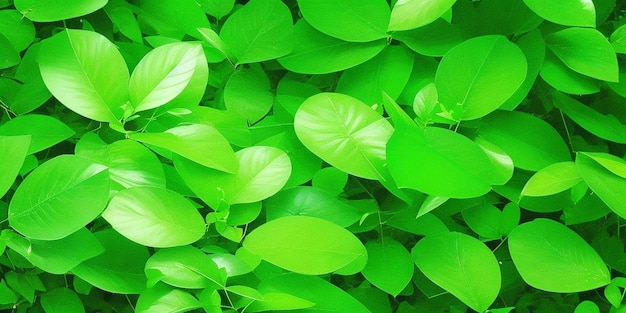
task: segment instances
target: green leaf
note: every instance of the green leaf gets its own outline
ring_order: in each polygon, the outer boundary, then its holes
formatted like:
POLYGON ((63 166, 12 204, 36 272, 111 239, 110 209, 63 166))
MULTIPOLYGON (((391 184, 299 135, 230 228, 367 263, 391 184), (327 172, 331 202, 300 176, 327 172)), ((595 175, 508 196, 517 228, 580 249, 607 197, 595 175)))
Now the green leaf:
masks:
POLYGON ((156 34, 178 40, 168 41, 168 43, 177 41, 183 39, 186 34, 195 38, 201 38, 197 28, 211 28, 210 23, 207 16, 204 12, 199 4, 194 0, 144 0, 140 2, 140 9, 137 13, 139 20, 147 24, 146 26, 155 30, 156 34))
POLYGON ((19 52, 15 48, 9 40, 4 35, 0 33, 0 52, 2 56, 0 59, 0 69, 9 68, 19 64, 21 60, 19 52))
POLYGON ((563 139, 555 129, 545 121, 527 113, 515 111, 496 111, 482 119, 482 124, 478 129, 479 137, 497 146, 510 156, 514 163, 515 167, 527 170, 537 171, 553 163, 571 161, 569 149, 563 139))
POLYGON ((626 53, 626 25, 622 25, 614 31, 611 35, 609 39, 616 53, 626 53))
POLYGON ((594 4, 591 0, 554 0, 550 1, 536 0, 524 0, 524 3, 539 16, 553 23, 569 26, 594 27, 596 26, 596 12, 594 4))
POLYGON ((357 208, 339 200, 329 193, 321 189, 307 186, 300 186, 284 190, 267 199, 264 205, 266 212, 267 220, 272 220, 286 216, 309 216, 324 219, 343 227, 347 227, 358 221, 361 217, 357 208))
POLYGON ((15 74, 15 78, 23 83, 16 93, 15 97, 10 105, 12 111, 19 115, 30 112, 37 108, 47 101, 52 96, 46 87, 41 76, 38 61, 41 42, 32 45, 28 48, 15 74))
POLYGON ((467 40, 451 49, 442 59, 436 73, 435 80, 440 102, 445 106, 448 111, 453 111, 453 117, 457 119, 468 120, 479 118, 495 110, 517 91, 524 81, 527 73, 527 66, 526 57, 519 47, 507 40, 505 36, 493 35, 488 35, 467 40), (499 88, 492 88, 495 84, 499 88))
POLYGON ((233 150, 228 142, 214 127, 204 124, 190 124, 172 128, 160 133, 137 133, 129 135, 130 139, 136 140, 146 144, 166 149, 183 157, 207 167, 234 174, 237 170, 237 160, 233 150))
POLYGON ((41 305, 46 313, 55 313, 74 312, 78 313, 85 312, 84 306, 81 300, 77 294, 73 290, 66 288, 56 288, 45 293, 41 295, 41 305))
POLYGON ((243 69, 236 72, 229 78, 225 86, 223 95, 226 108, 230 111, 237 113, 245 117, 249 124, 254 124, 264 117, 272 108, 274 101, 274 95, 271 90, 270 81, 262 69, 257 68, 251 69, 243 69))
MULTIPOLYGON (((535 83, 538 75, 544 63, 546 53, 545 44, 541 32, 536 29, 526 34, 516 41, 516 45, 518 45, 526 57, 527 63, 527 73, 526 78, 520 87, 499 109, 512 110, 525 100, 535 83)), ((507 5, 504 2, 503 5, 507 5)))
MULTIPOLYGON (((626 178, 617 175, 606 167, 606 165, 600 163, 596 160, 598 157, 588 153, 578 153, 575 161, 578 171, 585 182, 594 193, 615 213, 622 217, 626 217, 626 199, 623 195, 623 190, 626 190, 626 178)), ((608 164, 616 164, 612 162, 608 164)))
POLYGON ((375 286, 395 297, 409 284, 413 275, 413 263, 410 254, 402 244, 391 238, 384 238, 382 242, 376 241, 368 241, 365 245, 367 250, 368 258, 367 264, 362 272, 366 279, 375 286))
POLYGON ((610 274, 604 262, 593 248, 574 231, 559 223, 548 219, 535 219, 534 221, 525 223, 514 229, 509 235, 508 244, 512 259, 519 273, 527 284, 535 288, 550 292, 568 293, 585 291, 594 289, 610 284, 610 274))
POLYGON ((583 180, 578 172, 575 162, 567 161, 552 164, 540 170, 531 177, 522 189, 521 196, 528 196, 535 197, 551 195, 564 191, 576 185, 583 180))
POLYGON ((31 136, 25 135, 23 136, 0 136, 0 164, 2 164, 2 171, 0 171, 0 198, 2 198, 7 191, 11 188, 24 162, 31 140, 31 136))
POLYGON ((71 270, 76 276, 86 281, 96 287, 109 292, 124 294, 139 294, 146 286, 146 277, 144 273, 144 266, 150 255, 148 249, 127 239, 112 229, 109 228, 94 234, 105 249, 104 253, 85 261, 71 270))
POLYGON ((79 230, 100 215, 107 203, 109 191, 109 175, 106 167, 77 156, 67 155, 60 155, 46 162, 35 169, 18 187, 11 201, 9 208, 9 224, 16 230, 29 238, 44 240, 54 240, 63 238, 79 230))
POLYGON ((398 40, 404 43, 411 49, 421 55, 439 57, 444 55, 455 46, 461 43, 463 39, 461 31, 461 27, 457 24, 451 24, 440 17, 428 25, 411 30, 395 32, 392 34, 393 38, 398 40))
POLYGON ((226 15, 231 12, 234 6, 235 0, 199 0, 195 1, 204 9, 204 11, 208 14, 218 19, 219 20, 226 15))
POLYGON ((598 305, 591 301, 587 300, 586 300, 584 301, 583 301, 577 305, 575 310, 574 313, 600 313, 600 309, 599 309, 598 305))
POLYGON ((65 124, 57 119, 47 115, 31 114, 27 114, 16 117, 8 121, 0 126, 0 136, 13 136, 30 135, 31 139, 27 154, 32 154, 43 150, 53 146, 71 137, 75 132, 65 124))
POLYGON ((222 27, 220 35, 228 50, 235 58, 235 64, 242 64, 258 62, 279 58, 291 52, 293 43, 292 36, 292 17, 289 8, 280 0, 252 0, 228 18, 222 27))
POLYGON ((606 37, 596 29, 572 27, 546 35, 545 38, 546 46, 564 63, 573 70, 584 75, 601 80, 612 82, 618 82, 619 69, 615 52, 606 37), (589 47, 595 47, 590 50, 589 47))
POLYGON ((389 23, 390 15, 390 10, 388 4, 382 0, 345 0, 340 2, 329 0, 297 0, 298 6, 305 20, 312 26, 325 34, 342 40, 354 42, 365 42, 372 41, 387 37, 386 30, 389 23))
POLYGON ((5 279, 1 279, 3 280, 0 280, 0 304, 13 304, 17 302, 18 298, 14 291, 9 288, 6 283, 5 279))
POLYGON ((497 259, 486 245, 474 238, 464 234, 455 232, 450 232, 425 237, 416 244, 412 251, 413 260, 417 266, 430 280, 456 297, 469 307, 479 312, 483 312, 489 308, 497 298, 501 284, 501 274, 497 259))
POLYGON ((7 246, 21 255, 32 264, 45 271, 54 274, 60 275, 65 274, 84 261, 103 253, 104 249, 100 243, 93 234, 84 228, 81 229, 61 239, 57 240, 47 241, 25 238, 13 233, 7 238, 7 246))
POLYGON ((305 309, 313 307, 315 303, 292 295, 287 293, 277 292, 270 292, 263 294, 263 301, 256 301, 252 303, 247 307, 246 311, 253 312, 278 311, 289 310, 305 309))
POLYGON ((370 179, 382 179, 386 157, 385 146, 393 131, 392 126, 381 116, 372 109, 358 100, 346 95, 335 93, 320 93, 309 98, 301 105, 296 114, 294 124, 295 131, 300 140, 307 148, 329 164, 352 175, 370 179))
POLYGON ((293 44, 293 51, 287 55, 278 59, 278 62, 287 69, 296 73, 313 74, 322 74, 336 72, 350 68, 362 63, 372 58, 385 48, 387 42, 383 39, 369 42, 359 43, 344 41, 327 35, 316 30, 303 19, 300 19, 294 27, 292 40, 293 44))
MULTIPOLYGON (((107 38, 100 34, 88 31, 67 29, 44 41, 40 50, 39 63, 42 77, 49 90, 60 102, 73 111, 88 118, 98 121, 116 123, 123 113, 122 107, 128 100, 128 90, 129 74, 124 59, 115 46, 107 38)), ((63 5, 64 9, 72 5, 63 5)))
POLYGON ((157 252, 146 261, 145 271, 151 286, 161 281, 175 287, 192 289, 201 288, 222 288, 225 284, 225 272, 220 271, 215 263, 205 253, 194 247, 188 245, 174 248, 161 249, 157 252))
POLYGON ((500 239, 505 236, 518 225, 520 218, 520 208, 514 203, 508 203, 502 211, 492 204, 488 204, 478 205, 462 211, 463 218, 467 225, 484 240, 489 240, 500 239))
POLYGON ((49 1, 27 0, 15 0, 14 4, 17 10, 23 14, 29 19, 36 22, 49 22, 65 20, 89 14, 105 6, 108 0, 67 0, 49 1))
POLYGON ((111 21, 123 35, 135 42, 141 44, 143 43, 143 36, 137 20, 133 12, 133 6, 124 1, 109 1, 104 9, 111 21))
POLYGON ((441 16, 452 7, 456 0, 436 0, 432 1, 410 0, 402 0, 396 2, 391 13, 391 18, 388 27, 388 31, 397 31, 415 29, 431 23, 441 16))
POLYGON ((342 193, 348 181, 349 175, 346 173, 336 168, 332 167, 325 167, 316 172, 312 179, 312 186, 323 190, 335 196, 342 193))
POLYGON ((600 81, 597 80, 574 71, 565 64, 551 51, 547 50, 545 53, 545 58, 540 71, 541 78, 557 90, 566 93, 580 95, 584 95, 596 93, 600 91, 600 81))
POLYGON ((367 256, 367 252, 360 240, 347 230, 333 223, 318 218, 303 216, 289 216, 270 221, 251 231, 246 237, 243 243, 243 247, 268 262, 293 272, 311 275, 320 275, 333 272, 367 256), (328 242, 334 243, 329 247, 328 242))
POLYGON ((15 49, 16 51, 20 52, 26 49, 35 39, 35 28, 32 22, 27 19, 23 19, 21 14, 15 10, 0 10, 0 34, 4 35, 15 49))
POLYGON ((591 152, 579 152, 592 159, 614 174, 618 176, 626 179, 626 161, 623 159, 607 153, 595 152, 597 153, 591 152))
POLYGON ((130 78, 129 86, 130 100, 135 112, 143 111, 162 106, 174 99, 183 92, 191 82, 197 66, 201 63, 206 67, 206 60, 201 45, 196 43, 178 42, 157 47, 146 55, 137 65, 130 78))
POLYGON ((466 137, 452 131, 436 127, 430 127, 423 131, 416 127, 406 130, 397 130, 391 137, 387 146, 388 164, 390 173, 400 188, 411 188, 431 195, 456 198, 467 198, 476 197, 487 193, 491 188, 491 184, 501 184, 505 183, 497 172, 493 164, 482 149, 475 143, 466 137))
POLYGON ((553 104, 580 126, 591 133, 603 139, 623 144, 626 144, 626 126, 619 121, 614 115, 605 115, 582 103, 561 93, 555 93, 553 99, 553 104))
POLYGON ((174 289, 162 284, 160 284, 153 287, 145 289, 140 295, 137 301, 135 312, 139 313, 160 312, 186 312, 202 307, 198 299, 188 292, 178 289, 174 289))
POLYGON ((292 295, 301 299, 303 299, 315 304, 314 306, 304 310, 311 312, 330 312, 334 311, 339 312, 364 313, 370 312, 365 306, 340 288, 327 281, 315 276, 306 276, 293 273, 287 273, 285 274, 277 275, 269 279, 264 280, 259 284, 258 291, 265 295, 269 292, 278 292, 292 295))
POLYGON ((205 225, 204 220, 192 203, 177 193, 173 191, 156 187, 132 187, 118 192, 111 200, 106 210, 102 213, 102 217, 112 225, 114 229, 129 239, 145 246, 158 247, 169 247, 180 246, 192 243, 201 238, 205 232, 205 225))

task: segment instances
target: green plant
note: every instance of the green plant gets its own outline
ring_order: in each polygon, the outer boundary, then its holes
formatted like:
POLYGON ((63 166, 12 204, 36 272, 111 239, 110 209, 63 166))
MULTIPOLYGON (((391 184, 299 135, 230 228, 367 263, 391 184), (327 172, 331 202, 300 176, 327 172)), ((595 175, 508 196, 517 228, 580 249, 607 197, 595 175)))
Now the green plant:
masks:
POLYGON ((249 0, 74 0, 70 1, 0 0, 0 212, 2 216, 0 239, 0 308, 17 312, 252 312, 275 311, 316 312, 625 312, 626 262, 624 231, 626 179, 626 86, 622 54, 626 52, 625 2, 613 0, 395 0, 249 0))

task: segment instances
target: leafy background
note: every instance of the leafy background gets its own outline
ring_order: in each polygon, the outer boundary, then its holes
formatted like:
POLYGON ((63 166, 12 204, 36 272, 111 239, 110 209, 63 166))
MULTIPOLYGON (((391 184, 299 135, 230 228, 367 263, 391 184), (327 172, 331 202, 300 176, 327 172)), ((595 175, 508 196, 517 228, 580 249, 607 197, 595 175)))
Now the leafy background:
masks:
POLYGON ((14 312, 252 312, 275 311, 308 312, 625 312, 626 262, 623 237, 626 214, 626 78, 623 55, 626 51, 625 2, 614 0, 394 0, 249 0, 0 0, 0 211, 2 218, 0 241, 0 308, 14 312))

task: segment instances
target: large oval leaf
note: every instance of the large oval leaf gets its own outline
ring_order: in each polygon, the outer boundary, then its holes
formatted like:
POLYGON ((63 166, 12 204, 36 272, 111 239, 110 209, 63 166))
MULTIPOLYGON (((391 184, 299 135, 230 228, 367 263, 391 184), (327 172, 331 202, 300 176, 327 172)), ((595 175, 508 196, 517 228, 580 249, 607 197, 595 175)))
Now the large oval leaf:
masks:
POLYGON ((501 286, 501 274, 497 259, 491 251, 485 244, 470 236, 461 233, 449 232, 425 237, 416 244, 412 251, 412 255, 416 265, 429 279, 456 297, 471 308, 479 312, 485 312, 497 297, 501 286))
POLYGON ((31 141, 28 150, 28 154, 32 154, 53 146, 71 137, 75 132, 65 124, 57 119, 47 115, 32 114, 28 114, 15 117, 0 126, 0 135, 12 136, 31 135, 31 141))
POLYGON ((588 243, 572 230, 557 222, 547 219, 538 219, 521 225, 514 229, 509 235, 508 243, 511 256, 518 271, 526 283, 535 288, 549 292, 570 293, 590 290, 604 286, 610 283, 610 274, 604 262, 597 253, 588 243))
POLYGON ((36 22, 48 22, 65 20, 89 14, 103 7, 107 4, 108 0, 65 0, 49 1, 27 0, 15 0, 14 3, 15 7, 29 19, 36 22))
POLYGON ((191 124, 175 127, 167 130, 161 133, 136 133, 129 136, 132 139, 151 145, 163 148, 204 166, 231 173, 235 173, 238 167, 236 158, 234 152, 226 139, 214 127, 203 124, 191 124))
POLYGON ((583 180, 578 172, 575 162, 567 161, 552 164, 536 172, 527 182, 521 192, 521 196, 545 196, 559 193, 576 185, 583 180))
POLYGON ((123 113, 122 107, 128 100, 128 91, 129 73, 124 59, 113 43, 103 36, 95 32, 67 29, 44 41, 40 50, 39 63, 41 74, 46 85, 52 94, 62 103, 74 112, 86 117, 97 121, 117 123, 123 113))
POLYGON ((385 146, 393 131, 393 128, 388 121, 366 105, 350 96, 334 93, 320 93, 309 98, 301 105, 295 116, 294 126, 297 136, 306 147, 325 161, 337 168, 355 176, 371 179, 382 179, 386 157, 385 146))
POLYGON ((619 79, 619 68, 616 55, 611 44, 603 34, 597 30, 592 28, 579 28, 573 27, 549 34, 545 37, 546 45, 560 60, 573 70, 584 75, 594 78, 611 82, 617 82, 619 79), (593 50, 588 48, 593 46, 593 50))
POLYGON ((157 247, 171 247, 184 245, 192 243, 201 238, 205 232, 205 225, 204 220, 194 206, 185 198, 171 190, 155 187, 132 187, 118 192, 111 200, 106 210, 102 213, 102 217, 106 220, 120 233, 131 240, 146 246, 157 247))
POLYGON ((345 41, 329 36, 318 31, 306 22, 305 19, 300 19, 294 27, 293 43, 294 47, 292 52, 277 60, 281 65, 293 72, 309 74, 321 74, 335 72, 350 68, 369 60, 383 50, 386 45, 386 41, 382 39, 369 42, 359 43, 345 41))
POLYGON ((626 190, 626 179, 622 176, 618 175, 594 158, 594 154, 578 153, 575 161, 578 171, 583 179, 594 193, 613 211, 621 217, 626 218, 626 197, 624 197, 624 190, 626 190))
POLYGON ((158 47, 147 54, 137 65, 130 78, 129 86, 130 100, 135 112, 152 109, 163 105, 177 97, 188 85, 191 81, 196 70, 197 64, 202 64, 206 67, 206 60, 201 45, 196 43, 177 42, 158 47))
POLYGON ((20 185, 16 191, 9 206, 9 224, 16 230, 26 236, 34 239, 49 240, 61 239, 77 231, 96 218, 102 212, 108 200, 109 190, 109 175, 106 167, 83 158, 70 155, 62 155, 48 161, 35 169, 20 185))
POLYGON ((368 42, 386 37, 386 31, 390 16, 390 10, 388 4, 383 0, 344 0, 339 2, 331 0, 298 0, 298 6, 304 18, 307 22, 318 30, 330 36, 338 38, 343 40, 355 42, 368 42))
POLYGON ((440 101, 448 111, 453 111, 452 116, 457 119, 468 120, 479 118, 495 110, 517 91, 524 81, 527 74, 527 62, 524 54, 519 47, 507 40, 505 36, 491 35, 469 39, 450 50, 443 58, 436 72, 435 81, 440 101))
POLYGON ((524 0, 524 3, 539 16, 553 23, 569 26, 596 27, 596 12, 594 4, 591 0, 552 0, 548 1, 542 0, 524 0))
POLYGON ((188 292, 180 289, 175 289, 163 284, 159 284, 142 292, 137 301, 135 312, 141 313, 158 312, 188 312, 199 308, 202 306, 198 299, 188 292))
POLYGON ((390 238, 384 238, 382 242, 374 241, 368 241, 365 245, 368 255, 368 261, 362 272, 366 279, 375 286, 395 297, 406 287, 411 280, 413 273, 414 266, 410 254, 402 244, 390 238))
POLYGON ((289 216, 270 221, 260 226, 249 233, 243 243, 244 248, 257 255, 268 262, 293 272, 311 275, 320 275, 330 273, 343 268, 355 261, 359 260, 367 255, 366 249, 357 237, 343 228, 331 222, 317 218, 304 216, 289 216))
POLYGON ((2 198, 7 191, 11 188, 22 166, 27 155, 28 146, 30 146, 31 136, 25 135, 23 136, 0 136, 0 164, 2 164, 2 171, 0 171, 0 198, 2 198))
POLYGON ((431 23, 441 16, 452 7, 456 0, 433 0, 429 1, 415 0, 403 0, 401 1, 397 1, 392 9, 390 21, 388 27, 388 31, 397 31, 414 29, 431 23))
POLYGON ((162 249, 156 252, 146 263, 145 272, 151 286, 161 281, 170 285, 181 288, 188 288, 192 289, 201 288, 224 288, 226 277, 226 271, 222 272, 212 260, 203 251, 191 246, 182 246, 180 247, 162 249))

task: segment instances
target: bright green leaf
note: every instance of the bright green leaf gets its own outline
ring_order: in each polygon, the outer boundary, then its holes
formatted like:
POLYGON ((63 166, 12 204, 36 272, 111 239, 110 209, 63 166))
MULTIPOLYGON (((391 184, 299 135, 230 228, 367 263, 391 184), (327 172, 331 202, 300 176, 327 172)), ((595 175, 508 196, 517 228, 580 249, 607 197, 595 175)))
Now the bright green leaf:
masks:
POLYGON ((553 0, 549 1, 539 0, 524 0, 527 6, 541 17, 553 23, 569 26, 596 27, 596 12, 594 4, 591 0, 553 0))
POLYGON ((453 295, 474 310, 482 312, 489 308, 496 299, 499 293, 501 285, 501 274, 497 259, 486 245, 474 238, 464 234, 455 232, 450 232, 425 237, 416 244, 412 251, 412 255, 416 265, 430 280, 453 295))
POLYGON ((595 152, 579 152, 592 159, 614 174, 618 176, 626 179, 626 160, 607 153, 595 152))
POLYGON ((253 312, 257 312, 290 310, 305 309, 312 307, 316 304, 315 303, 292 295, 287 293, 279 292, 270 292, 263 294, 263 301, 254 301, 251 305, 247 307, 246 311, 253 312))
POLYGON ((366 279, 375 286, 395 297, 408 285, 413 275, 413 263, 410 254, 402 244, 390 238, 384 238, 382 242, 376 241, 368 241, 365 245, 368 255, 368 260, 366 265, 362 272, 366 279))
POLYGON ((194 206, 185 198, 173 191, 156 187, 132 187, 118 192, 111 200, 106 210, 102 213, 102 217, 106 220, 120 233, 131 240, 146 246, 157 247, 171 247, 184 245, 192 243, 201 238, 205 232, 205 225, 204 220, 194 206))
POLYGON ((22 18, 22 16, 18 11, 12 10, 0 10, 0 34, 4 35, 15 49, 16 51, 20 52, 26 49, 35 39, 35 27, 30 20, 22 18))
POLYGON ((388 31, 397 31, 414 29, 428 24, 434 21, 441 16, 452 7, 456 0, 435 0, 431 1, 411 0, 400 0, 395 3, 391 13, 391 18, 388 27, 388 31))
POLYGON ((575 162, 580 175, 594 193, 613 211, 621 217, 626 217, 626 197, 623 196, 623 191, 626 190, 626 178, 617 175, 586 153, 578 153, 575 162))
POLYGON ((85 312, 85 309, 81 300, 78 296, 73 290, 66 288, 59 288, 48 291, 41 296, 41 305, 46 313, 55 313, 74 312, 78 313, 85 312))
POLYGON ((613 32, 609 38, 612 45, 616 53, 626 53, 626 25, 622 25, 613 32))
POLYGON ((598 305, 591 301, 587 300, 586 300, 584 301, 583 301, 577 305, 575 310, 574 313, 600 313, 600 309, 599 309, 598 305))
POLYGON ((610 284, 610 274, 604 262, 593 248, 574 231, 559 223, 548 219, 535 219, 534 221, 523 224, 514 229, 509 235, 508 243, 511 256, 519 273, 527 284, 535 288, 549 292, 568 293, 585 291, 594 289, 610 284))
POLYGON ((0 164, 2 164, 2 171, 0 171, 0 199, 8 191, 13 184, 21 168, 27 154, 27 150, 31 141, 31 136, 26 135, 22 136, 0 136, 0 164))
POLYGON ((245 117, 249 124, 254 124, 264 117, 271 110, 274 103, 274 96, 271 90, 270 81, 262 69, 258 68, 252 69, 243 69, 232 74, 224 88, 224 99, 225 105, 228 110, 239 114, 245 117))
POLYGON ((540 170, 531 177, 522 189, 521 196, 530 196, 532 197, 545 196, 559 193, 576 185, 583 180, 578 172, 575 162, 567 161, 552 164, 540 170))
POLYGON ((319 275, 336 271, 365 256, 367 252, 360 240, 347 230, 333 223, 317 218, 302 216, 288 216, 270 221, 251 231, 246 237, 243 243, 244 248, 257 255, 266 261, 293 272, 311 275, 319 275))
POLYGON ((30 20, 38 22, 49 22, 65 20, 91 13, 105 6, 108 0, 64 0, 50 1, 28 0, 15 0, 14 3, 16 9, 26 16, 30 20))
POLYGON ((234 6, 235 0, 197 0, 196 2, 203 8, 206 13, 218 19, 219 20, 226 15, 231 12, 234 6))
POLYGON ((180 289, 174 289, 162 284, 160 284, 142 291, 137 301, 135 312, 139 313, 162 312, 187 312, 202 307, 198 299, 188 292, 180 289))
POLYGON ((547 50, 545 53, 545 58, 543 63, 541 66, 540 75, 542 79, 557 90, 563 92, 570 94, 583 95, 598 93, 600 90, 600 81, 576 72, 570 68, 551 51, 547 50))
POLYGON ((69 138, 74 135, 74 131, 65 124, 57 119, 47 115, 31 114, 19 116, 8 121, 0 126, 0 135, 5 136, 12 136, 31 135, 31 141, 27 153, 30 154, 38 152, 51 147, 69 138))
POLYGON ((149 284, 153 285, 159 281, 161 281, 175 287, 192 289, 201 288, 222 288, 225 283, 225 275, 220 271, 215 263, 205 253, 194 247, 188 245, 172 248, 162 249, 156 252, 146 263, 145 271, 149 281, 149 284))
POLYGON ((461 31, 461 27, 457 24, 452 24, 440 18, 427 25, 411 30, 396 32, 392 34, 393 38, 405 43, 410 49, 422 55, 439 57, 444 55, 455 46, 461 43, 463 39, 461 31))
POLYGON ((37 167, 18 187, 11 201, 9 209, 9 224, 16 230, 29 238, 44 240, 54 240, 63 238, 79 230, 100 215, 107 203, 109 192, 109 175, 106 167, 77 156, 67 155, 60 155, 37 167))
MULTIPOLYGON (((545 59, 545 44, 541 32, 536 29, 518 38, 520 39, 515 42, 526 56, 527 64, 527 73, 526 78, 520 87, 499 109, 512 110, 525 100, 530 91, 534 85, 545 59)), ((511 14, 515 14, 512 11, 511 14)))
POLYGON ((0 33, 0 52, 2 56, 0 59, 0 69, 9 68, 19 64, 21 60, 19 52, 15 48, 9 40, 4 35, 0 33))

